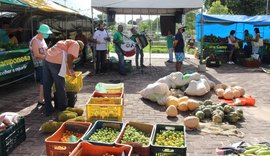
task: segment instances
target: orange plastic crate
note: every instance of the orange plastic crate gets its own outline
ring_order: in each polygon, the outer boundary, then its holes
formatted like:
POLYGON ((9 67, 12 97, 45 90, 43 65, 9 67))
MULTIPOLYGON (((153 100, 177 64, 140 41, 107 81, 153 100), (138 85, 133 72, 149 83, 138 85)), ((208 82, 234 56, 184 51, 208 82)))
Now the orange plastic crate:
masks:
POLYGON ((61 126, 56 132, 49 137, 45 139, 46 148, 47 156, 69 155, 69 153, 73 151, 73 149, 77 146, 80 141, 81 138, 78 138, 78 141, 74 143, 64 142, 60 142, 61 137, 62 137, 64 132, 67 130, 74 132, 78 132, 83 134, 84 135, 90 128, 92 124, 88 122, 66 122, 61 125, 61 126))
POLYGON ((69 156, 102 156, 106 154, 107 153, 112 154, 115 156, 122 156, 123 151, 125 155, 126 156, 131 156, 132 151, 132 147, 128 145, 124 145, 108 146, 94 145, 87 142, 82 142, 78 144, 78 145, 72 152, 69 156))
POLYGON ((132 154, 142 156, 150 156, 150 145, 152 136, 154 132, 154 126, 150 124, 141 123, 137 122, 129 122, 125 125, 124 129, 120 135, 116 143, 119 144, 128 144, 132 146, 133 147, 133 151, 132 154), (143 147, 139 145, 136 143, 121 143, 121 141, 125 132, 126 128, 128 125, 132 126, 145 133, 149 135, 149 144, 147 146, 143 147))
POLYGON ((95 97, 91 97, 88 101, 86 105, 86 111, 87 121, 94 122, 98 120, 103 120, 118 121, 122 121, 123 115, 123 98, 117 97, 100 98, 95 97))

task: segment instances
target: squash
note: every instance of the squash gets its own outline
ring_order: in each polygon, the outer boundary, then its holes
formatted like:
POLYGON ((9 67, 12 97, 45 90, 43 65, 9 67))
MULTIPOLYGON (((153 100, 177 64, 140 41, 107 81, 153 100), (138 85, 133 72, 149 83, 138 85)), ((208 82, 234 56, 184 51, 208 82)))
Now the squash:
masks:
POLYGON ((220 88, 218 89, 216 89, 215 92, 219 98, 222 98, 224 95, 224 91, 225 93, 224 89, 220 88))
POLYGON ((58 130, 61 126, 63 122, 58 122, 50 120, 51 121, 46 122, 41 125, 40 130, 44 133, 53 133, 58 130))
POLYGON ((230 100, 234 98, 234 97, 233 93, 232 88, 228 87, 230 88, 227 88, 224 92, 224 97, 223 95, 224 99, 230 100))
POLYGON ((239 120, 243 120, 244 119, 243 110, 242 109, 238 109, 235 111, 238 115, 239 116, 239 120))
POLYGON ((187 105, 188 109, 192 111, 198 108, 199 106, 199 102, 195 100, 191 99, 190 98, 187 102, 187 105))
POLYGON ((215 115, 212 117, 212 121, 217 124, 220 123, 222 123, 222 117, 219 115, 215 115))
POLYGON ((224 90, 229 86, 225 84, 217 84, 214 89, 214 90, 219 89, 223 89, 224 90))
POLYGON ((195 116, 199 118, 200 122, 201 121, 205 118, 205 115, 203 111, 197 111, 195 114, 195 116))
POLYGON ((205 100, 203 104, 206 106, 208 105, 212 105, 214 103, 210 100, 205 100))
POLYGON ((234 98, 238 98, 241 97, 241 93, 240 90, 233 88, 232 89, 234 97, 234 98))
POLYGON ((179 99, 173 96, 168 96, 166 100, 166 107, 170 107, 168 106, 173 105, 177 107, 178 103, 179 104, 178 100, 179 99))
POLYGON ((210 108, 204 108, 203 111, 205 114, 205 118, 211 118, 213 110, 210 108))
POLYGON ((71 108, 73 107, 67 107, 66 110, 77 113, 79 117, 80 116, 83 114, 84 110, 81 108, 77 107, 71 108))
POLYGON ((239 86, 234 86, 233 88, 240 91, 240 95, 242 96, 245 95, 245 91, 243 87, 239 86))
POLYGON ((198 127, 199 125, 199 118, 198 118, 195 116, 189 116, 185 118, 184 119, 184 125, 189 128, 193 129, 198 127))
POLYGON ((190 99, 186 96, 182 96, 184 97, 180 97, 178 100, 178 103, 186 102, 190 99))
POLYGON ((238 112, 232 112, 228 114, 226 118, 229 122, 234 123, 236 123, 240 118, 237 113, 238 112))
POLYGON ((180 102, 182 103, 178 104, 177 109, 182 112, 184 112, 188 111, 188 109, 187 102, 180 102))
POLYGON ((229 105, 225 105, 227 106, 224 106, 224 112, 227 113, 233 112, 235 110, 233 106, 229 105))
POLYGON ((75 112, 73 112, 65 110, 65 111, 60 112, 58 116, 58 120, 62 122, 67 121, 69 119, 71 119, 76 117, 79 115, 75 112))
POLYGON ((177 109, 174 105, 170 105, 166 110, 166 112, 167 116, 172 117, 176 117, 178 113, 177 109))
POLYGON ((223 120, 224 116, 224 112, 222 110, 216 109, 218 110, 214 110, 212 113, 212 117, 216 115, 219 115, 223 120))

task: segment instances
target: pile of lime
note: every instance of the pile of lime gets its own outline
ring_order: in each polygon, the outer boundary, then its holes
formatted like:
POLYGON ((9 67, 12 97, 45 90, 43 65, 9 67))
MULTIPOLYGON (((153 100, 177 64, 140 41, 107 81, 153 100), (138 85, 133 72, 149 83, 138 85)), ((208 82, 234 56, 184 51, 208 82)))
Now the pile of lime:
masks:
POLYGON ((132 126, 128 125, 127 126, 124 133, 123 137, 121 141, 121 143, 135 143, 139 144, 143 146, 147 146, 149 143, 150 135, 148 135, 145 133, 132 126))
POLYGON ((156 134, 155 145, 164 146, 179 147, 183 147, 185 143, 183 142, 185 142, 184 138, 184 134, 183 131, 167 130, 168 131, 163 131, 156 134))
POLYGON ((90 136, 89 140, 92 141, 107 143, 114 143, 114 142, 117 138, 120 132, 120 130, 108 127, 104 127, 102 128, 101 128, 97 130, 90 136))

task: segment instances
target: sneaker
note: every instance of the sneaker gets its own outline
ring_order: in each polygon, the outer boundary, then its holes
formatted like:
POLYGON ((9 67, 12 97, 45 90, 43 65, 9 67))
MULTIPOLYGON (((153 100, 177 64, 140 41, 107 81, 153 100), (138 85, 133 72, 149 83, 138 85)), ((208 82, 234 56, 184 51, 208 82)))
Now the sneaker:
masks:
POLYGON ((232 60, 231 63, 231 64, 235 64, 232 60))
POLYGON ((228 62, 226 63, 228 64, 232 64, 232 62, 230 61, 228 62))
POLYGON ((173 61, 168 60, 167 63, 173 63, 173 61))

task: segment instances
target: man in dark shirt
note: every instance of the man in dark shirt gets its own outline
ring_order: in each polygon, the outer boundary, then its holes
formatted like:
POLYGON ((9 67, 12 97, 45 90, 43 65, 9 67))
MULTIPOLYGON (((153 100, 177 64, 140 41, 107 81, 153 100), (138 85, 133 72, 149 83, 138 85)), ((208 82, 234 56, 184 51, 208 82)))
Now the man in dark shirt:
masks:
POLYGON ((185 28, 184 26, 180 26, 177 33, 175 37, 174 44, 174 49, 176 61, 176 71, 181 71, 181 68, 185 57, 184 50, 185 45, 183 37, 183 34, 181 33, 185 32, 185 28))

